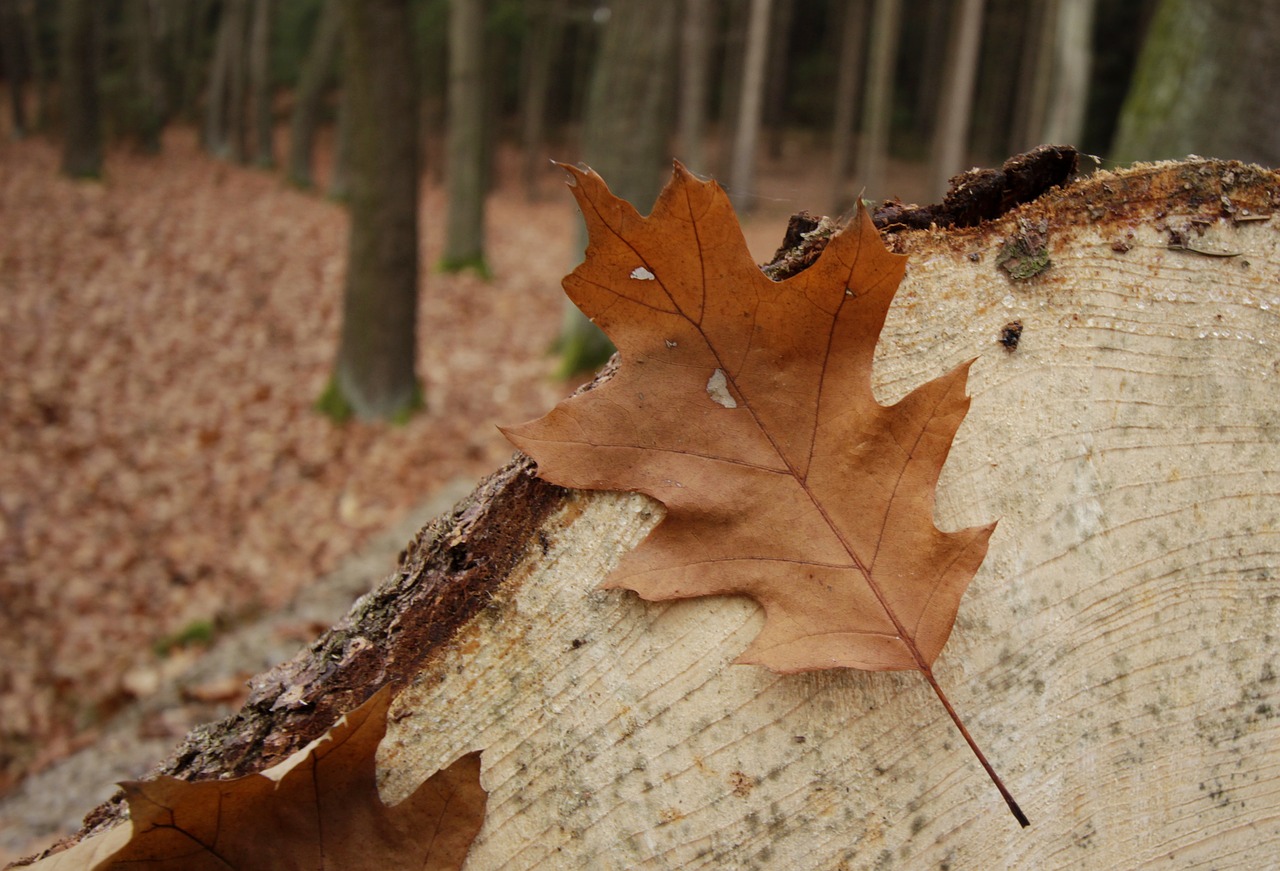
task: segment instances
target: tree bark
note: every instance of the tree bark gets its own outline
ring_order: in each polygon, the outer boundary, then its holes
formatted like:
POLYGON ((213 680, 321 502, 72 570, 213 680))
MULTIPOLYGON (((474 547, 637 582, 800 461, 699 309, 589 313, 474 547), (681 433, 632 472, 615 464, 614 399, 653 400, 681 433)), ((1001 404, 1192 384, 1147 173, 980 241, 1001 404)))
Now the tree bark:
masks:
POLYGON ((468 859, 470 867, 996 868, 1198 866, 1227 858, 1235 868, 1269 867, 1280 846, 1280 737, 1273 630, 1280 622, 1280 429, 1280 396, 1269 386, 1280 336, 1280 234, 1270 213, 1280 196, 1280 175, 1234 163, 1201 161, 1097 174, 975 228, 898 232, 887 241, 911 263, 879 341, 873 384, 883 403, 972 358, 970 411, 943 470, 934 513, 942 530, 1001 520, 984 565, 964 598, 954 632, 936 667, 1033 821, 1030 833, 1017 830, 918 674, 839 671, 784 676, 732 662, 763 624, 761 609, 740 596, 646 604, 631 593, 597 589, 614 564, 661 520, 662 508, 639 494, 567 492, 538 481, 527 459, 508 466, 413 541, 394 576, 298 658, 252 681, 253 695, 239 716, 194 733, 164 770, 187 778, 246 773, 286 757, 387 682, 400 688, 378 758, 383 801, 394 804, 460 752, 482 749, 489 813, 468 859), (1010 241, 1035 236, 1048 256, 1039 273, 1015 280, 999 262, 1010 241))
POLYGON ((233 51, 232 44, 235 38, 232 26, 233 16, 229 5, 236 0, 224 0, 220 8, 216 42, 210 64, 207 92, 205 97, 204 144, 207 151, 217 157, 225 157, 228 152, 228 105, 231 82, 230 71, 233 51))
POLYGON ((416 77, 405 72, 414 69, 408 0, 345 0, 346 52, 344 68, 350 142, 349 169, 349 201, 351 217, 341 339, 329 398, 336 400, 335 414, 345 405, 360 418, 394 418, 411 412, 422 403, 415 367, 418 282, 418 202, 419 176, 416 77))
POLYGON ((155 155, 162 149, 160 137, 165 118, 164 91, 157 58, 157 42, 151 8, 147 0, 129 0, 125 11, 130 33, 131 51, 130 64, 136 97, 130 102, 136 107, 132 124, 144 150, 155 155))
POLYGON ((688 168, 697 173, 707 173, 710 168, 706 156, 706 123, 708 107, 708 76, 712 33, 711 22, 712 0, 684 0, 684 12, 680 29, 680 70, 678 138, 680 146, 680 158, 688 168))
POLYGON ((447 272, 473 269, 483 276, 489 274, 485 259, 484 228, 486 187, 485 157, 486 97, 484 66, 485 3, 481 0, 451 0, 449 7, 449 53, 446 185, 448 203, 444 249, 440 267, 447 272))
POLYGON ((792 63, 791 52, 791 31, 795 13, 795 0, 771 0, 771 19, 768 25, 768 47, 762 109, 762 128, 761 137, 765 143, 767 156, 772 160, 780 160, 783 156, 783 145, 788 123, 787 110, 790 93, 788 73, 792 63))
POLYGON ((771 0, 751 0, 743 65, 742 89, 735 126, 732 163, 729 178, 729 191, 735 207, 741 215, 751 211, 755 198, 755 168, 763 106, 765 75, 768 59, 771 0))
POLYGON ((866 65, 864 49, 867 24, 867 0, 851 0, 843 8, 833 115, 831 183, 832 200, 829 206, 833 214, 842 214, 852 206, 857 193, 849 190, 849 177, 854 155, 854 128, 863 70, 866 65))
POLYGON ((92 0, 61 0, 60 41, 60 69, 65 138, 61 172, 75 178, 99 178, 102 172, 102 130, 98 73, 100 30, 99 11, 92 0))
POLYGON ((894 75, 893 70, 896 61, 900 22, 901 0, 875 0, 873 13, 867 89, 864 95, 862 125, 863 138, 859 151, 857 181, 872 194, 879 193, 886 183, 884 176, 887 168, 890 130, 893 106, 894 75))
POLYGON ((314 141, 320 118, 326 89, 334 77, 335 60, 340 43, 342 15, 341 0, 325 0, 314 37, 301 71, 290 127, 289 157, 287 174, 290 182, 302 188, 309 188, 314 185, 313 166, 314 141))
POLYGON ((23 29, 16 0, 0 0, 0 54, 3 58, 3 71, 9 94, 11 119, 10 136, 14 139, 24 139, 30 129, 26 115, 26 85, 30 78, 30 62, 22 39, 23 29))
POLYGON ((337 117, 335 123, 335 140, 332 171, 330 177, 328 195, 332 200, 346 201, 349 195, 349 173, 352 133, 350 115, 350 92, 344 81, 338 100, 337 117))
POLYGON ((27 65, 25 69, 35 86, 35 106, 34 119, 29 126, 36 131, 42 131, 47 127, 49 116, 48 102, 49 78, 48 63, 41 46, 39 35, 41 31, 40 8, 34 0, 7 0, 11 12, 16 16, 17 40, 21 46, 21 54, 27 65))
POLYGON ((1093 25, 1096 0, 1058 0, 1054 38, 1054 72, 1047 115, 1039 144, 1049 144, 1079 146, 1083 135, 1085 115, 1088 104, 1089 84, 1092 60, 1093 25))
POLYGON ((945 64, 947 74, 943 93, 939 102, 939 119, 936 124, 932 164, 932 194, 938 198, 946 194, 949 178, 966 168, 970 122, 978 64, 985 0, 960 0, 945 64))
POLYGON ((1155 16, 1123 109, 1112 157, 1121 162, 1179 157, 1192 153, 1256 162, 1269 166, 1280 165, 1280 109, 1272 89, 1280 73, 1280 53, 1273 50, 1280 40, 1280 7, 1273 3, 1241 4, 1223 0, 1163 0, 1155 16))
MULTIPOLYGON (((661 187, 673 119, 670 109, 676 52, 677 0, 624 0, 611 4, 591 82, 584 120, 583 149, 584 161, 608 180, 611 190, 647 214, 661 187)), ((613 349, 603 334, 566 300, 565 317, 557 344, 561 357, 561 373, 567 376, 599 366, 613 349)))
POLYGON ((270 54, 272 27, 272 0, 253 0, 252 19, 250 26, 249 67, 249 90, 252 108, 254 136, 253 151, 253 161, 256 166, 267 168, 275 166, 274 145, 274 117, 270 71, 270 54))
POLYGON ((541 0, 534 8, 526 50, 525 78, 521 101, 522 176, 526 198, 532 202, 540 199, 541 182, 547 169, 545 153, 548 104, 551 93, 551 82, 554 65, 563 45, 568 9, 566 0, 541 0))
POLYGON ((248 134, 249 128, 247 112, 248 83, 249 79, 247 39, 249 20, 249 0, 226 0, 229 31, 231 35, 228 52, 227 125, 225 148, 226 159, 242 164, 248 160, 248 134))

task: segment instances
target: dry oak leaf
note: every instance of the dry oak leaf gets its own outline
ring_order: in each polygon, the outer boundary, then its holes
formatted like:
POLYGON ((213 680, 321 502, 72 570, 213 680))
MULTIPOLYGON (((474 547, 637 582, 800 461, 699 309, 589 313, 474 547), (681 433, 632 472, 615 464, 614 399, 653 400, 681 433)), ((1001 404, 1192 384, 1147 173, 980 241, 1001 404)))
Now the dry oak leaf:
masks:
POLYGON ((91 868, 95 871, 122 871, 126 869, 211 869, 341 869, 347 871, 398 869, 460 869, 483 820, 487 796, 480 784, 480 752, 468 753, 432 776, 408 798, 391 808, 381 803, 376 784, 375 752, 386 730, 386 716, 392 696, 386 687, 348 714, 325 735, 271 770, 231 780, 190 782, 167 777, 123 784, 130 810, 132 835, 124 846, 95 864, 77 863, 71 853, 83 847, 86 860, 100 859, 104 851, 91 840, 36 865, 40 868, 91 868))
POLYGON ((971 361, 920 387, 891 407, 877 404, 870 385, 874 350, 907 260, 887 251, 865 211, 831 240, 815 264, 790 279, 774 283, 753 263, 728 198, 716 183, 699 181, 678 164, 649 217, 642 217, 589 169, 564 166, 590 232, 586 259, 563 283, 570 298, 618 347, 621 364, 611 380, 561 403, 540 420, 502 430, 515 445, 537 461, 540 476, 564 487, 642 492, 664 503, 667 516, 639 547, 625 556, 603 586, 632 589, 648 601, 744 593, 764 606, 766 625, 738 660, 786 673, 840 667, 874 670, 914 669, 923 673, 1022 825, 1025 819, 933 678, 932 667, 952 629, 962 595, 983 559, 995 524, 943 533, 933 523, 936 481, 969 404, 964 385, 971 361))

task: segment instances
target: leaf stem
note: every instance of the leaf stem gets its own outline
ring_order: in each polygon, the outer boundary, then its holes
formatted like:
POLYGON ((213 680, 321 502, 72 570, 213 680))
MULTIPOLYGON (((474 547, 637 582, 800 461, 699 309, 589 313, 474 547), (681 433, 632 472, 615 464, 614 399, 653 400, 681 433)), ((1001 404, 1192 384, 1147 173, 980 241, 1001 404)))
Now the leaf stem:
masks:
POLYGON ((934 676, 930 667, 924 667, 920 669, 961 734, 996 787, 1013 815, 1022 827, 1028 827, 1030 822, 1010 792, 987 759, 971 735, 934 676))

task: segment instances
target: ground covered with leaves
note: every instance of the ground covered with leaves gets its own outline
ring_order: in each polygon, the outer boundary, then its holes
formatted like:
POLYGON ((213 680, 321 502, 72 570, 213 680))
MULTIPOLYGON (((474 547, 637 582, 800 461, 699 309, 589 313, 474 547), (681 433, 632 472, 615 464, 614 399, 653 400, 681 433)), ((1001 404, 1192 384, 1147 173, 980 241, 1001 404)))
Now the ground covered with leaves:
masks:
MULTIPOLYGON (((103 184, 59 178, 57 149, 46 141, 6 143, 0 149, 0 484, 0 788, 93 738, 94 728, 139 690, 133 679, 174 644, 199 639, 280 604, 446 480, 491 471, 511 453, 494 424, 534 417, 566 389, 549 377, 555 362, 546 355, 561 313, 560 279, 573 260, 573 208, 567 197, 531 206, 518 196, 495 197, 489 216, 492 280, 429 273, 423 277, 419 366, 430 407, 405 425, 334 423, 312 411, 330 371, 339 330, 347 216, 341 206, 285 186, 276 174, 227 166, 200 153, 192 131, 177 130, 159 157, 112 151, 103 184)), ((444 202, 438 188, 423 197, 424 265, 438 261, 444 202)))

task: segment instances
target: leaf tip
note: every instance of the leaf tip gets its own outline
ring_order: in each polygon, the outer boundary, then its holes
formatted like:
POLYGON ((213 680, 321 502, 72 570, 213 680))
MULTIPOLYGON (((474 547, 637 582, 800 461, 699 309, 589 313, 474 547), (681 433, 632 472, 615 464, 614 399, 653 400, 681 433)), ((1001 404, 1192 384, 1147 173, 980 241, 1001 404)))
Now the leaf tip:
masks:
POLYGON ((590 172, 589 168, 582 164, 575 166, 561 161, 551 160, 552 165, 564 171, 566 175, 566 183, 570 188, 577 187, 578 181, 578 177, 585 172, 590 172))

